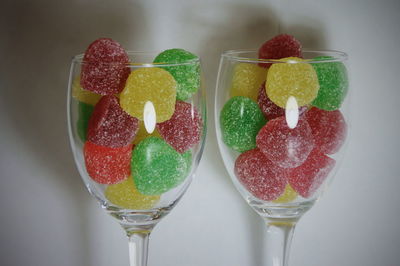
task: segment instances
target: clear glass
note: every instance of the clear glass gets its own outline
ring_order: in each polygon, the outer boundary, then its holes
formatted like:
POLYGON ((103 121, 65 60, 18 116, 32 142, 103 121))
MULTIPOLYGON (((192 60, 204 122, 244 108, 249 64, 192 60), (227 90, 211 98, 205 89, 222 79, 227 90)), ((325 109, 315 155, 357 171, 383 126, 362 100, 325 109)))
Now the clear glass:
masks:
MULTIPOLYGON (((173 115, 158 122, 159 115, 163 110, 171 107, 171 101, 164 106, 164 98, 159 102, 149 100, 144 106, 139 106, 139 112, 143 107, 142 118, 137 118, 136 135, 124 149, 91 144, 89 140, 90 123, 97 109, 101 109, 98 103, 106 97, 83 89, 80 81, 82 69, 89 63, 83 61, 83 55, 77 55, 72 60, 69 79, 67 108, 70 142, 75 162, 84 183, 90 194, 96 198, 104 210, 116 219, 126 232, 129 240, 130 266, 147 266, 147 251, 149 235, 156 224, 171 211, 184 194, 191 182, 202 155, 206 133, 206 102, 205 91, 202 85, 200 61, 196 59, 181 63, 171 64, 160 64, 152 63, 158 52, 127 52, 132 63, 122 66, 129 70, 129 74, 138 73, 150 73, 141 71, 146 70, 162 72, 163 77, 158 80, 158 86, 163 87, 165 82, 171 82, 173 76, 167 73, 172 69, 186 68, 196 69, 196 78, 199 82, 198 90, 179 103, 181 116, 174 117, 178 109, 178 100, 173 99, 173 115), (172 142, 186 141, 190 134, 196 134, 196 139, 180 149, 176 148, 172 142), (165 122, 183 138, 176 140, 171 132, 165 131, 161 134, 160 127, 165 122), (178 129, 176 124, 178 119, 185 119, 185 124, 198 126, 197 131, 189 126, 178 129), (139 187, 139 178, 135 178, 134 171, 141 177, 145 176, 150 178, 139 187), (107 175, 107 180, 100 181, 101 175, 107 175), (171 161, 175 168, 167 168, 171 161), (165 167, 174 174, 164 172, 165 167), (89 107, 90 111, 84 118, 85 112, 89 107), (163 157, 158 155, 164 152, 168 154, 163 157), (149 101, 150 108, 146 107, 149 101), (141 128, 137 125, 142 123, 141 128)), ((124 91, 116 95, 120 107, 122 101, 124 91)), ((132 97, 147 95, 142 89, 132 97)), ((136 83, 147 77, 136 74, 136 83)), ((113 63, 107 63, 109 69, 113 69, 113 63)), ((104 126, 104 119, 97 124, 104 126)), ((104 114, 104 110, 99 112, 95 115, 104 114)), ((126 115, 133 117, 122 108, 126 115)), ((108 111, 112 109, 110 104, 108 111)))
POLYGON ((227 170, 235 186, 246 201, 265 221, 268 227, 267 234, 267 265, 288 265, 290 243, 296 223, 305 212, 310 209, 331 181, 342 159, 349 127, 349 108, 348 75, 346 66, 347 54, 336 51, 303 51, 303 59, 274 60, 258 59, 257 50, 232 50, 223 53, 221 57, 216 87, 215 112, 216 130, 220 152, 227 170))

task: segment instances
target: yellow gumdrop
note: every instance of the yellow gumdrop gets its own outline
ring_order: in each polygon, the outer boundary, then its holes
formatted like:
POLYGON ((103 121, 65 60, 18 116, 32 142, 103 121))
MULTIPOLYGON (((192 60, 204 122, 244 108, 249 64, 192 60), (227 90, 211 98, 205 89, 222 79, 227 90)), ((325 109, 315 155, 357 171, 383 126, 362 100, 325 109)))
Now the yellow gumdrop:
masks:
POLYGON ((230 93, 230 97, 241 96, 250 98, 257 101, 258 92, 261 85, 265 80, 266 78, 267 69, 261 67, 256 64, 246 63, 240 63, 235 66, 233 73, 232 85, 230 93))
POLYGON ((141 194, 136 188, 134 184, 132 176, 131 176, 126 180, 117 184, 110 185, 106 188, 105 193, 106 198, 112 203, 118 206, 123 208, 130 209, 142 210, 151 208, 159 201, 160 197, 159 195, 151 196, 141 194))
POLYGON ((128 114, 141 120, 143 120, 144 104, 149 101, 153 103, 156 114, 156 122, 158 123, 170 119, 174 112, 176 97, 176 89, 177 85, 175 80, 171 74, 165 70, 160 68, 141 68, 132 72, 131 73, 128 78, 124 89, 120 95, 120 105, 128 114))
POLYGON ((294 57, 288 57, 280 60, 288 63, 278 63, 272 64, 268 71, 266 82, 266 92, 269 98, 277 105, 283 108, 286 108, 286 103, 289 97, 293 96, 297 101, 298 106, 303 106, 312 102, 317 96, 319 88, 319 84, 316 72, 315 71, 311 64, 301 62, 306 60, 294 57))
POLYGON ((144 139, 150 136, 159 137, 161 138, 161 136, 156 128, 150 135, 145 128, 144 123, 144 122, 139 120, 139 129, 133 141, 133 144, 136 145, 144 139))
POLYGON ((92 91, 85 90, 81 87, 80 82, 80 77, 76 77, 73 81, 72 86, 72 94, 73 98, 77 99, 78 101, 83 102, 90 105, 96 105, 96 104, 99 100, 101 97, 101 95, 91 92, 92 91))
POLYGON ((287 184, 284 192, 280 197, 273 201, 275 203, 288 203, 296 199, 297 195, 298 195, 296 191, 288 184, 287 184))

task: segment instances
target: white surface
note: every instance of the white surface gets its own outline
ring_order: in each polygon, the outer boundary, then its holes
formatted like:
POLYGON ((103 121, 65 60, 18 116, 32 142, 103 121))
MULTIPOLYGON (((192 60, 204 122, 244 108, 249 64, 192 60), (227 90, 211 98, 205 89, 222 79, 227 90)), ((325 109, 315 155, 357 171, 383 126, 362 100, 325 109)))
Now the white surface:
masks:
POLYGON ((127 242, 122 231, 114 220, 103 212, 85 190, 74 165, 68 142, 65 110, 67 78, 71 56, 82 52, 93 39, 105 36, 116 39, 129 50, 157 50, 178 47, 189 49, 202 57, 208 87, 209 113, 209 131, 205 153, 195 180, 178 206, 156 228, 151 236, 149 265, 180 266, 252 266, 260 265, 266 248, 263 244, 263 223, 236 192, 223 166, 216 145, 212 106, 217 68, 221 51, 236 48, 252 48, 281 31, 297 36, 305 47, 343 50, 350 54, 352 102, 353 106, 352 136, 345 160, 330 188, 318 204, 303 217, 295 231, 290 264, 300 266, 393 266, 400 265, 399 195, 400 179, 399 175, 400 121, 398 107, 399 94, 400 31, 399 24, 400 1, 301 0, 247 1, 219 0, 151 1, 76 1, 22 1, 2 0, 0 4, 0 126, 0 164, 1 170, 0 201, 3 207, 0 230, 0 265, 13 266, 27 265, 42 266, 128 266, 127 242))

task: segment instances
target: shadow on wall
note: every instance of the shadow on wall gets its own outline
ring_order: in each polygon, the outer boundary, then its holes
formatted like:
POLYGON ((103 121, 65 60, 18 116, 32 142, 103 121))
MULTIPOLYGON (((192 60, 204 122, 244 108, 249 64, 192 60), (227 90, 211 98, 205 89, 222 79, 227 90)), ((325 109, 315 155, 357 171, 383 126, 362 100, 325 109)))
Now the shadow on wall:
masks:
MULTIPOLYGON (((224 178, 227 186, 230 186, 237 192, 234 188, 223 165, 221 156, 207 148, 208 147, 217 147, 217 143, 215 131, 214 106, 215 88, 221 52, 233 49, 256 49, 267 40, 280 33, 286 33, 295 36, 302 44, 307 49, 322 49, 326 47, 326 39, 324 35, 324 26, 321 22, 311 18, 302 18, 294 25, 286 25, 279 15, 271 8, 264 4, 262 6, 241 3, 231 5, 227 8, 223 6, 214 5, 214 9, 222 12, 218 13, 219 19, 207 20, 208 7, 204 6, 193 8, 197 12, 194 14, 185 13, 185 17, 182 21, 188 21, 190 30, 190 25, 196 25, 197 29, 200 25, 207 29, 206 37, 201 43, 199 54, 202 59, 203 66, 203 70, 207 79, 206 83, 208 96, 208 124, 207 143, 205 152, 205 156, 210 163, 214 165, 215 176, 224 178)), ((266 251, 264 244, 264 237, 266 229, 263 222, 243 201, 244 213, 248 218, 248 230, 250 231, 248 243, 242 244, 248 247, 253 256, 249 256, 254 260, 248 265, 263 265, 266 251)))
MULTIPOLYGON (((204 39, 199 41, 200 43, 198 53, 202 60, 202 66, 206 82, 208 109, 208 126, 206 152, 205 156, 214 166, 213 171, 216 171, 215 176, 225 177, 227 174, 224 168, 219 154, 214 152, 208 152, 208 147, 217 147, 214 120, 214 101, 216 80, 221 53, 226 50, 242 48, 254 48, 260 43, 264 42, 267 37, 276 34, 278 28, 277 19, 271 9, 265 7, 255 6, 248 4, 232 4, 227 7, 226 3, 215 3, 211 11, 208 5, 200 4, 191 8, 195 13, 185 12, 180 20, 188 22, 186 36, 192 36, 191 28, 204 29, 204 39), (207 16, 211 16, 209 20, 207 16)), ((227 185, 231 185, 231 181, 227 179, 227 185)))
POLYGON ((320 21, 314 18, 308 17, 302 17, 304 18, 299 18, 299 20, 296 24, 292 24, 284 25, 283 29, 283 33, 287 33, 294 36, 301 42, 303 49, 307 50, 318 49, 327 49, 327 36, 325 34, 324 24, 320 21))
MULTIPOLYGON (((86 209, 89 197, 80 179, 74 164, 67 134, 66 109, 67 84, 71 59, 73 55, 84 52, 89 43, 100 37, 110 37, 118 41, 124 46, 133 42, 141 42, 150 36, 142 36, 145 31, 139 31, 137 27, 145 27, 145 21, 143 11, 137 2, 130 5, 117 5, 112 1, 97 1, 94 9, 92 1, 77 1, 7 1, 2 3, 6 24, 6 38, 4 50, 9 52, 2 57, 1 71, 5 78, 1 93, 5 103, 4 107, 17 135, 14 139, 27 147, 30 152, 29 156, 36 160, 35 164, 49 171, 50 175, 31 177, 39 179, 49 179, 44 181, 54 187, 60 187, 70 195, 71 201, 75 201, 76 210, 67 209, 69 218, 74 216, 81 228, 76 228, 77 236, 81 238, 80 244, 82 248, 76 249, 77 253, 73 255, 81 260, 77 265, 91 265, 88 229, 90 218, 86 209), (130 40, 132 35, 136 36, 135 40, 130 40)), ((18 253, 6 254, 14 262, 19 259, 18 253)), ((21 230, 19 238, 28 234, 29 227, 21 230)), ((144 43, 134 43, 139 48, 145 45, 144 43)), ((21 246, 15 250, 22 250, 28 247, 21 246)))

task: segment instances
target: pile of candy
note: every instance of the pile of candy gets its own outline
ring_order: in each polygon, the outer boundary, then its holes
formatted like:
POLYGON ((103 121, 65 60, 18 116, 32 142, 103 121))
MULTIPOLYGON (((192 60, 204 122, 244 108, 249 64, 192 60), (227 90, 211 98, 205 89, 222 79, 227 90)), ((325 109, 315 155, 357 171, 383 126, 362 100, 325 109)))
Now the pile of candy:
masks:
POLYGON ((253 64, 249 63, 239 63, 234 66, 230 93, 231 97, 225 104, 220 114, 220 126, 224 143, 232 149, 240 153, 235 162, 235 174, 243 186, 253 195, 261 200, 285 203, 295 200, 298 195, 305 198, 311 197, 323 183, 335 164, 335 160, 327 156, 337 152, 345 140, 347 128, 344 118, 339 109, 347 93, 348 87, 348 80, 345 66, 331 57, 318 57, 308 60, 302 58, 302 50, 300 42, 290 35, 281 34, 264 43, 259 50, 259 59, 274 59, 274 62, 253 64), (294 121, 288 114, 295 107, 297 116, 294 121))
POLYGON ((78 101, 78 109, 77 134, 84 143, 83 152, 87 173, 95 182, 106 185, 105 195, 110 202, 122 208, 135 209, 150 209, 160 200, 160 195, 181 184, 190 172, 192 163, 192 150, 200 141, 203 126, 201 116, 193 105, 185 101, 198 91, 200 84, 200 70, 197 56, 182 49, 172 49, 164 51, 154 59, 154 64, 159 63, 161 67, 152 67, 134 68, 131 72, 129 56, 119 43, 111 39, 101 38, 90 44, 85 53, 82 64, 81 73, 73 82, 72 96, 78 101), (152 133, 145 126, 144 108, 149 102, 154 107, 156 127, 152 133))

